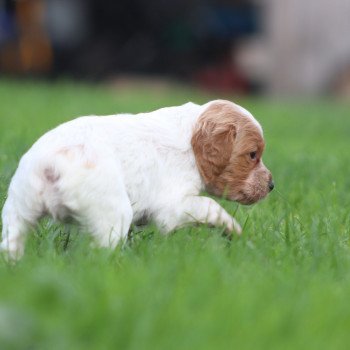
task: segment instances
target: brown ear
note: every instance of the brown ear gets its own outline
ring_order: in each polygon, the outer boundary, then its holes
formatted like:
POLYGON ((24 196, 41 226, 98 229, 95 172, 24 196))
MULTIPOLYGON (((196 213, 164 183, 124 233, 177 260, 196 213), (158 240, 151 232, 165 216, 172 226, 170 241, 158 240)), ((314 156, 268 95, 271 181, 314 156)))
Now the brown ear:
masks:
POLYGON ((236 129, 232 115, 232 109, 224 103, 212 103, 200 116, 197 122, 192 136, 191 143, 194 153, 199 171, 206 185, 212 184, 215 180, 222 172, 228 164, 233 150, 233 144, 236 133, 236 129))

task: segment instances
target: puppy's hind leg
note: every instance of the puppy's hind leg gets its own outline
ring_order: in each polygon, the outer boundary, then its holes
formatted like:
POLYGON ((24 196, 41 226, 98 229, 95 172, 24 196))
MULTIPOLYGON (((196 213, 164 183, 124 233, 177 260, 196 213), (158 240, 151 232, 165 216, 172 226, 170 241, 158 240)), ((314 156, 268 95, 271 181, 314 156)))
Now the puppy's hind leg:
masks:
POLYGON ((128 197, 119 196, 113 203, 109 201, 109 203, 96 203, 96 206, 90 207, 87 213, 88 228, 91 232, 98 246, 114 249, 119 242, 127 237, 133 215, 132 209, 128 197))
POLYGON ((16 260, 21 258, 24 252, 25 236, 31 224, 25 219, 21 213, 21 211, 14 198, 10 194, 5 203, 2 213, 2 240, 0 244, 0 252, 4 252, 9 259, 16 260))
POLYGON ((22 257, 24 250, 25 239, 29 229, 35 226, 44 213, 44 209, 42 199, 39 192, 42 188, 42 184, 40 180, 33 171, 33 162, 31 158, 27 156, 23 156, 9 186, 8 195, 2 211, 2 240, 0 244, 0 252, 4 252, 9 259, 18 259, 22 257))
POLYGON ((127 236, 133 216, 133 210, 118 166, 115 164, 98 164, 95 169, 91 169, 86 173, 83 181, 79 189, 80 207, 81 209, 77 211, 77 219, 92 235, 98 246, 103 247, 115 248, 119 241, 123 239, 127 236))

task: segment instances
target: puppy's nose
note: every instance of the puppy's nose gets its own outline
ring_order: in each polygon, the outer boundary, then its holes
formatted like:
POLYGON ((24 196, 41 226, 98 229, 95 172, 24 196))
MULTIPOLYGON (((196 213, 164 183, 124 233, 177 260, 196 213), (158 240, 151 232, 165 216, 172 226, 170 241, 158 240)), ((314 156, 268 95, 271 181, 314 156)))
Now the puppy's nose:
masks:
POLYGON ((272 179, 269 181, 269 182, 268 186, 270 191, 272 191, 274 188, 274 183, 272 179))

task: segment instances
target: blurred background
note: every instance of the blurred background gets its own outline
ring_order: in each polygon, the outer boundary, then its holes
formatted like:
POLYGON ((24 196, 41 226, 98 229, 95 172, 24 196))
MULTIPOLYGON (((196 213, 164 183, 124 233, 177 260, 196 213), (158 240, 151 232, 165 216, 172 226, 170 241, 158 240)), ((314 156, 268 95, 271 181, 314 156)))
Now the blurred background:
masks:
POLYGON ((103 0, 0 0, 0 75, 14 77, 38 77, 48 79, 67 78, 91 81, 104 81, 128 84, 134 81, 158 83, 173 81, 187 83, 208 90, 242 94, 259 93, 270 95, 316 96, 329 94, 350 97, 350 0, 178 0, 174 1, 160 0, 103 0))

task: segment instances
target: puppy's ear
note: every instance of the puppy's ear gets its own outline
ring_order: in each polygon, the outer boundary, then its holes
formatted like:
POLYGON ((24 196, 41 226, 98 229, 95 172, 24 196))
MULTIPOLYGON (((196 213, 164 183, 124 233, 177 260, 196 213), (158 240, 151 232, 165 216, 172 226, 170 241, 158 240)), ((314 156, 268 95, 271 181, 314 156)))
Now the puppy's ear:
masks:
POLYGON ((233 145, 236 134, 236 128, 234 124, 234 118, 232 118, 232 108, 225 103, 213 103, 202 113, 198 119, 193 132, 191 143, 194 153, 199 171, 206 185, 213 183, 229 163, 233 150, 233 145))

